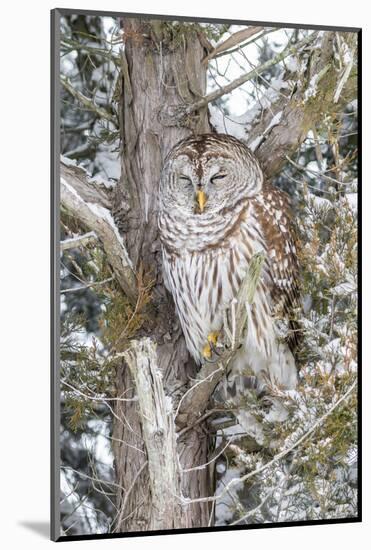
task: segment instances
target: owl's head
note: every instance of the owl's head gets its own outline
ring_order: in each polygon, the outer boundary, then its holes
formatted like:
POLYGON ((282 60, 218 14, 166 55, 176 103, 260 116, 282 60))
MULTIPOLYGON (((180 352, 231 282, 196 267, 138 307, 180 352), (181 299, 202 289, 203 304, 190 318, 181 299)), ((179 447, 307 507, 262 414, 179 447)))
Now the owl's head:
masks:
POLYGON ((161 205, 167 209, 180 209, 185 214, 190 215, 194 214, 205 215, 215 213, 227 207, 231 208, 245 198, 249 198, 259 193, 262 187, 263 176, 257 160, 247 147, 241 142, 232 136, 220 134, 204 134, 185 139, 177 144, 170 152, 165 161, 161 177, 160 192, 161 205))

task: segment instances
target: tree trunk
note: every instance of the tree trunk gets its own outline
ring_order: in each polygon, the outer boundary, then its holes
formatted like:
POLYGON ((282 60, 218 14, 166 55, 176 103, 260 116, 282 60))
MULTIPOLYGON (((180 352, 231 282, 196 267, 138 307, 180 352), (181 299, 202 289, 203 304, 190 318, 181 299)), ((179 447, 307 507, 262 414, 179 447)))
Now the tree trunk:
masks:
MULTIPOLYGON (((210 131, 206 107, 174 125, 161 113, 164 105, 176 111, 179 106, 193 102, 206 93, 206 67, 200 63, 205 54, 194 27, 186 23, 172 23, 127 19, 123 25, 125 48, 122 58, 122 92, 120 105, 122 148, 122 176, 116 192, 113 209, 115 220, 126 241, 126 245, 136 272, 143 271, 153 282, 151 301, 145 311, 145 324, 135 336, 151 338, 157 344, 157 364, 162 376, 165 392, 172 398, 174 411, 191 377, 196 377, 196 368, 187 351, 171 297, 164 288, 161 270, 161 254, 157 224, 159 178, 165 156, 178 141, 194 132, 201 133, 210 131)), ((138 401, 116 401, 113 436, 117 483, 120 487, 117 504, 120 511, 114 529, 119 532, 207 526, 209 521, 209 504, 199 503, 181 507, 181 512, 173 517, 160 517, 153 512, 157 504, 154 499, 147 461, 149 457, 145 443, 138 401)), ((207 462, 209 441, 207 433, 202 423, 188 430, 177 439, 177 450, 181 468, 187 469, 207 462)), ((194 498, 212 495, 214 490, 209 470, 205 468, 181 475, 181 492, 184 497, 194 498)), ((132 375, 126 362, 117 369, 117 395, 129 398, 137 395, 132 375)))

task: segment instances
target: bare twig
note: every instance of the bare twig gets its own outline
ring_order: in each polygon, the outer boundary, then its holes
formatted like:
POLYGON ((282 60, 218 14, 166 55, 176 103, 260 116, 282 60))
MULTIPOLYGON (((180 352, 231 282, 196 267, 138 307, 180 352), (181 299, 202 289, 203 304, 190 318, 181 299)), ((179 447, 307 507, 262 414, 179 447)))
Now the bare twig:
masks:
POLYGON ((277 28, 266 29, 265 31, 260 33, 252 39, 238 45, 234 48, 230 50, 224 51, 216 55, 215 54, 215 59, 217 59, 221 57, 226 55, 230 55, 236 52, 242 52, 243 48, 244 48, 252 43, 256 42, 265 36, 273 32, 277 31, 277 28))
POLYGON ((92 477, 85 473, 77 470, 72 467, 63 465, 60 467, 64 470, 68 470, 80 476, 93 481, 99 481, 102 483, 113 486, 120 489, 121 490, 125 493, 126 492, 125 488, 118 484, 117 483, 106 480, 102 480, 97 478, 92 477))
POLYGON ((88 289, 96 286, 100 286, 108 283, 114 280, 113 276, 108 278, 101 281, 97 281, 78 286, 65 289, 61 290, 60 293, 61 294, 69 293, 88 289))
POLYGON ((222 447, 209 461, 200 465, 190 468, 182 469, 182 473, 190 472, 192 471, 201 470, 205 468, 218 459, 226 450, 232 443, 233 442, 234 434, 231 439, 223 446, 222 447))
POLYGON ((89 243, 96 241, 98 236, 92 231, 83 235, 79 235, 75 237, 66 239, 60 242, 60 250, 63 252, 80 246, 84 246, 89 243))
POLYGON ((87 394, 83 392, 74 386, 63 380, 60 382, 76 393, 81 396, 87 399, 94 401, 98 401, 106 403, 108 401, 117 401, 128 402, 137 401, 137 397, 129 398, 111 397, 113 398, 99 396, 97 395, 90 396, 87 394))
POLYGON ((71 40, 64 38, 61 42, 61 49, 64 54, 68 53, 72 51, 79 50, 85 51, 95 56, 100 56, 109 61, 112 61, 116 66, 120 66, 119 56, 115 54, 111 51, 107 49, 90 46, 86 44, 79 43, 78 41, 71 40))
POLYGON ((310 169, 295 162, 287 156, 286 155, 286 160, 291 164, 297 169, 301 171, 307 172, 325 180, 342 186, 346 184, 345 183, 340 181, 325 174, 321 171, 315 171, 310 169))
POLYGON ((103 108, 98 106, 94 101, 75 89, 66 76, 60 76, 61 83, 66 90, 74 97, 85 107, 89 110, 95 112, 99 118, 105 119, 114 124, 117 125, 117 121, 114 119, 116 118, 103 108))
POLYGON ((237 525, 250 517, 255 515, 273 495, 277 487, 273 487, 256 507, 251 510, 238 519, 230 523, 229 525, 237 525))

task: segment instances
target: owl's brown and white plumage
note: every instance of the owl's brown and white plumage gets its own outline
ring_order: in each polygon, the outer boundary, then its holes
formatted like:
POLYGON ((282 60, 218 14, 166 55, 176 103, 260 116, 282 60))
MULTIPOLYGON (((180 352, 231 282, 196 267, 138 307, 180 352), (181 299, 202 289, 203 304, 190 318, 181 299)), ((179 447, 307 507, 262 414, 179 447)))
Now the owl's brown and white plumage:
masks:
POLYGON ((242 372, 248 367, 259 377, 268 376, 272 383, 291 389, 296 385, 296 368, 291 349, 295 339, 292 330, 282 339, 282 325, 290 328, 292 310, 297 301, 297 261, 291 214, 286 194, 263 181, 263 174, 255 157, 243 143, 229 135, 207 134, 189 138, 177 144, 166 158, 161 178, 159 224, 163 255, 164 277, 173 296, 188 348, 197 362, 203 362, 202 352, 209 334, 222 328, 223 312, 237 293, 251 258, 257 251, 263 251, 266 257, 252 307, 249 311, 246 340, 237 355, 233 369, 242 372), (196 196, 203 198, 201 207, 196 205, 196 196))

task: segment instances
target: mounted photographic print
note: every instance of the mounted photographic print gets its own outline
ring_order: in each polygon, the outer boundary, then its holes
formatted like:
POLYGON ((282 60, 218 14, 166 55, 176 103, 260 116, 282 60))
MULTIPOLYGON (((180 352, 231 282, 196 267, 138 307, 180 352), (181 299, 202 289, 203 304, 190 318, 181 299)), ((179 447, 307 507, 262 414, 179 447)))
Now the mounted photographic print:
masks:
POLYGON ((358 429, 359 375, 357 371, 359 320, 358 297, 358 180, 360 159, 358 129, 360 29, 60 9, 52 11, 52 349, 52 539, 64 540, 357 521, 361 519, 359 491, 358 429))

